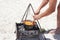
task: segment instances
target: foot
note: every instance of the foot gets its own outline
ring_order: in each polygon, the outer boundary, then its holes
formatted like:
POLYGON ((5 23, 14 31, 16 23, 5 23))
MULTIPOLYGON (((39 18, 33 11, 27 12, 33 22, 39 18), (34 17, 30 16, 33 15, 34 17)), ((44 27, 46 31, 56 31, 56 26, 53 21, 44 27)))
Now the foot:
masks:
POLYGON ((49 32, 51 34, 60 34, 60 30, 54 29, 49 32))
POLYGON ((55 28, 54 30, 52 30, 48 33, 51 34, 55 34, 55 30, 56 32, 55 28))

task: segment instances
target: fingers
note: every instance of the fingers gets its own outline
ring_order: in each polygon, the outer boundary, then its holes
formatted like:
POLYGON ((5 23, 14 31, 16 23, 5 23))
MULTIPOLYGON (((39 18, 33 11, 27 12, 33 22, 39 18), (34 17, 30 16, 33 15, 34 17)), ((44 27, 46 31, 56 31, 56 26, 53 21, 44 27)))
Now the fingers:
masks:
POLYGON ((33 16, 34 20, 36 20, 35 16, 33 16))
POLYGON ((40 13, 35 13, 33 14, 38 15, 40 13))
POLYGON ((38 20, 38 16, 36 15, 33 16, 34 20, 38 20))
POLYGON ((40 10, 37 10, 37 12, 36 10, 34 14, 37 15, 40 13, 40 10))
POLYGON ((35 15, 33 16, 34 20, 37 20, 41 18, 41 16, 39 15, 35 15))

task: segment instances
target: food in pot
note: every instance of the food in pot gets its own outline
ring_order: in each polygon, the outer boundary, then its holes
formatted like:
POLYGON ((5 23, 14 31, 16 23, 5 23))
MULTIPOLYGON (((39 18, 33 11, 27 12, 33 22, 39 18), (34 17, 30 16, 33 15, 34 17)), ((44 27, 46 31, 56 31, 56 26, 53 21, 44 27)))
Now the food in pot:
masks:
POLYGON ((23 22, 25 25, 35 25, 35 22, 34 21, 26 20, 23 22))

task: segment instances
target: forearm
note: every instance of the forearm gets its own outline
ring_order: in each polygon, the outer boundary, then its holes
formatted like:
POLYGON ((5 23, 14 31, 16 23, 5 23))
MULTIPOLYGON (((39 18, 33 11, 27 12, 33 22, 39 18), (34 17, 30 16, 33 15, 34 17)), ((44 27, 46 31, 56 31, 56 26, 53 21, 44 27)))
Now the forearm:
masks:
POLYGON ((49 0, 49 6, 47 10, 41 14, 40 15, 41 18, 45 16, 47 16, 54 12, 56 7, 57 0, 49 0))
POLYGON ((41 4, 38 8, 38 10, 42 10, 40 9, 43 8, 48 2, 48 0, 43 0, 41 4))
POLYGON ((47 16, 51 14, 56 10, 51 8, 50 9, 49 7, 46 11, 41 14, 40 13, 40 18, 47 16))

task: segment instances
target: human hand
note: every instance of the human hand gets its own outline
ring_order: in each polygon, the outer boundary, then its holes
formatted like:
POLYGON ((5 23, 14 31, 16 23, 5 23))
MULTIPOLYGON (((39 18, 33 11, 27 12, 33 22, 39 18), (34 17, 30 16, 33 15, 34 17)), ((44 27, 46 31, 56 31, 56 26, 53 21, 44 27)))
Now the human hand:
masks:
POLYGON ((34 20, 36 20, 40 19, 40 15, 35 15, 33 16, 34 20))
POLYGON ((39 11, 41 10, 37 9, 34 14, 37 15, 41 12, 39 11))

